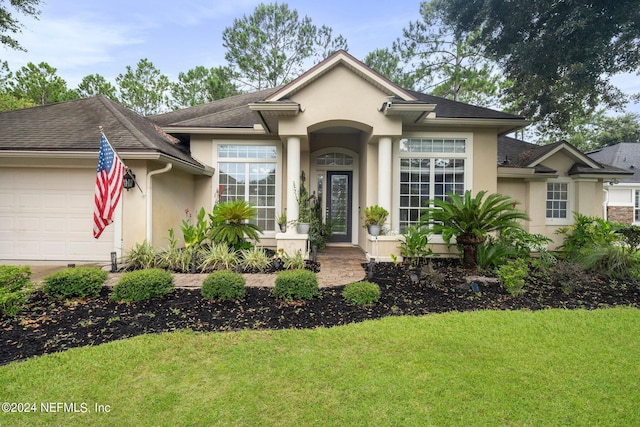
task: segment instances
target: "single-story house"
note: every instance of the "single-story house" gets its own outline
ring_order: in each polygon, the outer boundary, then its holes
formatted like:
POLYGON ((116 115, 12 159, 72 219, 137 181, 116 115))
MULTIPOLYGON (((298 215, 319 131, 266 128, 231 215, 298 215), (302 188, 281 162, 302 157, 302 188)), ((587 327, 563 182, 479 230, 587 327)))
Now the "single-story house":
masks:
POLYGON ((640 225, 640 143, 634 142, 627 142, 601 148, 592 152, 586 153, 593 159, 623 169, 631 171, 630 176, 604 181, 604 214, 606 219, 615 222, 640 225))
POLYGON ((358 246, 379 260, 389 260, 397 251, 403 230, 418 221, 421 209, 428 200, 467 190, 497 192, 512 196, 530 216, 529 231, 553 237, 557 227, 571 223, 573 210, 601 216, 603 182, 625 176, 626 172, 594 161, 565 141, 541 147, 504 136, 530 124, 525 118, 400 88, 344 51, 339 51, 282 87, 245 94, 144 119, 103 97, 98 97, 0 114, 0 259, 108 260, 110 251, 122 252, 145 240, 161 248, 169 228, 178 229, 186 211, 211 210, 216 202, 243 197, 258 208, 258 223, 264 230, 260 244, 290 251, 307 249, 307 235, 299 235, 293 226, 280 233, 274 220, 284 211, 290 221, 298 218, 299 209, 296 197, 303 171, 308 191, 321 195, 326 220, 334 223, 333 243, 358 246), (100 126, 125 163, 135 173, 142 190, 133 189, 124 193, 120 215, 97 242, 93 240, 91 228, 94 177, 98 151, 100 126), (369 237, 361 219, 365 207, 377 204, 389 210, 386 236, 369 237))

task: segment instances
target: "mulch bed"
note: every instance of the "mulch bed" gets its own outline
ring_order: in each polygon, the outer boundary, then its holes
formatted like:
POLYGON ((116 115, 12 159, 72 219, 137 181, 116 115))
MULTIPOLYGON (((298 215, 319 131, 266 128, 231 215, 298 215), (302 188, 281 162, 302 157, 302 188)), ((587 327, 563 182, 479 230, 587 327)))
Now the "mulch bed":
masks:
MULTIPOLYGON (((558 288, 530 277, 534 284, 529 284, 524 295, 515 297, 510 295, 497 283, 479 283, 480 293, 471 290, 465 278, 472 273, 461 268, 456 262, 442 260, 434 263, 437 281, 423 269, 409 270, 406 266, 383 263, 376 265, 374 275, 370 280, 379 284, 381 289, 381 300, 370 306, 356 306, 346 303, 341 295, 343 287, 323 288, 319 297, 309 301, 286 301, 274 299, 269 288, 247 288, 247 295, 243 301, 209 301, 202 298, 199 290, 177 289, 170 297, 134 303, 117 303, 109 300, 110 289, 104 288, 99 297, 66 301, 49 299, 42 293, 36 292, 25 310, 15 317, 0 319, 0 364, 81 346, 93 345, 149 333, 159 333, 183 329, 198 331, 231 331, 243 329, 279 329, 329 327, 388 316, 407 315, 420 315, 453 311, 486 310, 537 310, 553 308, 592 309, 622 305, 640 308, 640 286, 636 283, 609 282, 597 277, 592 277, 573 293, 566 295, 558 288)), ((363 280, 365 276, 367 264, 363 264, 363 280)))

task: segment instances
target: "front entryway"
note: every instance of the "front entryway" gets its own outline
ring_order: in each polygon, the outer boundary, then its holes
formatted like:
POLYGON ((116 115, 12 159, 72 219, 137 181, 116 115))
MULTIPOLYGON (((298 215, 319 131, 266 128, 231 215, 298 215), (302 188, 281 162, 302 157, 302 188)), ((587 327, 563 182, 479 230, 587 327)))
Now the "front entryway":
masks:
POLYGON ((331 225, 332 234, 330 238, 330 242, 351 242, 352 238, 352 207, 353 197, 352 190, 353 172, 349 171, 327 171, 326 222, 331 225))

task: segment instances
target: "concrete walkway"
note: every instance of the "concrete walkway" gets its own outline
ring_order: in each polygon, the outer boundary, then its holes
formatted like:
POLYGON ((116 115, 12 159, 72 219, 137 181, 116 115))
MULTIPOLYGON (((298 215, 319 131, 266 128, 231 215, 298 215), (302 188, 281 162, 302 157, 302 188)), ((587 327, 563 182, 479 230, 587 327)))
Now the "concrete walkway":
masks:
MULTIPOLYGON (((318 254, 317 260, 322 268, 318 274, 319 286, 324 287, 339 286, 364 279, 366 274, 361 264, 367 262, 364 252, 359 247, 349 246, 330 246, 318 254)), ((174 284, 180 288, 199 288, 208 274, 174 274, 174 284)), ((55 263, 39 263, 35 262, 29 264, 32 272, 32 281, 39 282, 48 274, 54 271, 68 267, 55 263)), ((274 287, 276 274, 244 274, 247 286, 258 287, 274 287)), ((123 273, 110 273, 105 286, 111 286, 115 285, 123 273)))

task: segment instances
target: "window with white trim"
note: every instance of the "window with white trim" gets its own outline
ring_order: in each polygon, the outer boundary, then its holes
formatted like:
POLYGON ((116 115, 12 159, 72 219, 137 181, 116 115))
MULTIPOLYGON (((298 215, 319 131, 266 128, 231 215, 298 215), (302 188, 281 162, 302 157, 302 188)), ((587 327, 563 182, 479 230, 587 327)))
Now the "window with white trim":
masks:
POLYGON ((634 222, 640 222, 640 190, 637 189, 633 192, 635 193, 634 202, 634 222))
POLYGON ((232 145, 218 145, 219 201, 224 202, 239 199, 245 199, 257 209, 257 218, 253 222, 266 231, 275 231, 277 149, 276 146, 232 145))
POLYGON ((549 220, 566 220, 569 216, 569 182, 548 182, 547 185, 546 208, 546 218, 549 220))
POLYGON ((447 193, 464 194, 467 175, 468 161, 467 139, 439 138, 407 138, 401 140, 399 146, 400 165, 399 218, 399 229, 402 234, 408 226, 416 225, 426 206, 434 199, 445 200, 447 193))

